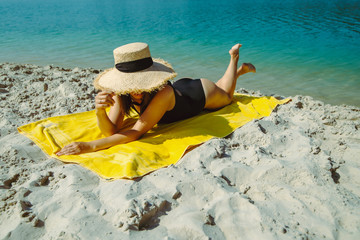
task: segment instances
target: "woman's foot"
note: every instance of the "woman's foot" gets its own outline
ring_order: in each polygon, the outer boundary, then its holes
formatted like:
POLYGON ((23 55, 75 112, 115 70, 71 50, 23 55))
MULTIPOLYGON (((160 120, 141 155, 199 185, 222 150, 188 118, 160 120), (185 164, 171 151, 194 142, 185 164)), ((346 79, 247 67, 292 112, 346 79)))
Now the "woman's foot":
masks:
POLYGON ((233 46, 229 51, 229 53, 231 57, 231 59, 236 59, 236 61, 239 57, 239 48, 243 45, 239 44, 237 44, 233 46))
POLYGON ((237 73, 237 77, 239 77, 239 76, 247 73, 250 72, 256 73, 256 69, 254 65, 250 63, 244 63, 238 68, 237 73))

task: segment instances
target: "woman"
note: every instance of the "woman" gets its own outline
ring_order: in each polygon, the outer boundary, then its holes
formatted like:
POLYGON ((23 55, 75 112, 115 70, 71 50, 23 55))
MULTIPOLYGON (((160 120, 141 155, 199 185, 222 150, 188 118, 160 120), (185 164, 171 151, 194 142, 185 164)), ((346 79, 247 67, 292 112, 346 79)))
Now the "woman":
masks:
POLYGON ((133 141, 138 139, 158 123, 168 123, 195 116, 204 109, 212 110, 221 108, 231 103, 236 85, 236 81, 239 76, 249 72, 256 72, 255 67, 249 63, 244 63, 237 70, 240 44, 235 45, 229 50, 230 62, 224 76, 215 83, 207 79, 181 79, 172 84, 168 81, 177 75, 169 64, 161 59, 152 59, 148 45, 144 43, 132 43, 120 47, 114 50, 115 67, 107 70, 100 74, 94 81, 95 88, 103 90, 97 94, 95 100, 98 125, 105 138, 100 139, 89 142, 75 142, 67 145, 56 154, 59 156, 86 153, 133 141), (131 129, 120 132, 125 117, 132 108, 139 113, 139 118, 131 129), (109 114, 104 110, 110 106, 109 114))

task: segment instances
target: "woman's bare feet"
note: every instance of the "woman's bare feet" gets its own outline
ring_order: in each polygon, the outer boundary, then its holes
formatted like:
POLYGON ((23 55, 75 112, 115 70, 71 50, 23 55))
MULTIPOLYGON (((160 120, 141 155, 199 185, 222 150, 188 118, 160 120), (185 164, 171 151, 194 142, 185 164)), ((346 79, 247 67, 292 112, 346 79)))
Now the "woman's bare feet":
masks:
POLYGON ((244 63, 238 68, 237 73, 237 77, 238 77, 249 72, 251 72, 256 73, 256 69, 254 65, 250 63, 244 63))
POLYGON ((239 48, 243 45, 239 44, 234 45, 229 51, 229 55, 230 53, 231 59, 233 59, 238 60, 239 56, 239 48))

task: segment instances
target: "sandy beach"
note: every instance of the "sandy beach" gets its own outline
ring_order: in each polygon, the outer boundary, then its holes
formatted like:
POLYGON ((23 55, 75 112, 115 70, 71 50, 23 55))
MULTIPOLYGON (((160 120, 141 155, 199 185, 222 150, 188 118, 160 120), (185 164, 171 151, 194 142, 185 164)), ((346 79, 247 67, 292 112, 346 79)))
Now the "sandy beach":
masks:
MULTIPOLYGON (((88 68, 65 69, 53 66, 38 66, 27 64, 2 63, 0 67, 0 157, 0 239, 360 239, 360 108, 342 105, 338 106, 328 105, 307 96, 283 96, 293 99, 290 103, 277 107, 270 117, 250 122, 225 138, 215 138, 186 154, 177 164, 161 169, 136 180, 121 180, 107 181, 94 173, 76 164, 66 164, 54 158, 49 158, 29 139, 18 133, 17 127, 44 118, 94 109, 95 90, 92 85, 93 80, 100 70, 88 68)), ((260 96, 261 93, 239 88, 239 92, 260 96)))

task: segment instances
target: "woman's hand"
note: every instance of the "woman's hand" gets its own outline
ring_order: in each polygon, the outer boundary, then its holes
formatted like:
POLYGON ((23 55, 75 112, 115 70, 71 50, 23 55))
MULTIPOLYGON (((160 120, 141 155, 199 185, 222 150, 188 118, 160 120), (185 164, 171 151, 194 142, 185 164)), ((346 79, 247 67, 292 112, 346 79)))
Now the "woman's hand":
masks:
POLYGON ((113 106, 115 102, 113 98, 114 94, 113 92, 106 91, 102 91, 98 93, 95 98, 95 105, 96 109, 104 109, 108 107, 113 106))
POLYGON ((73 155, 85 153, 91 152, 95 151, 95 149, 90 142, 74 142, 72 143, 67 145, 63 147, 60 151, 56 153, 57 156, 66 155, 73 155))

